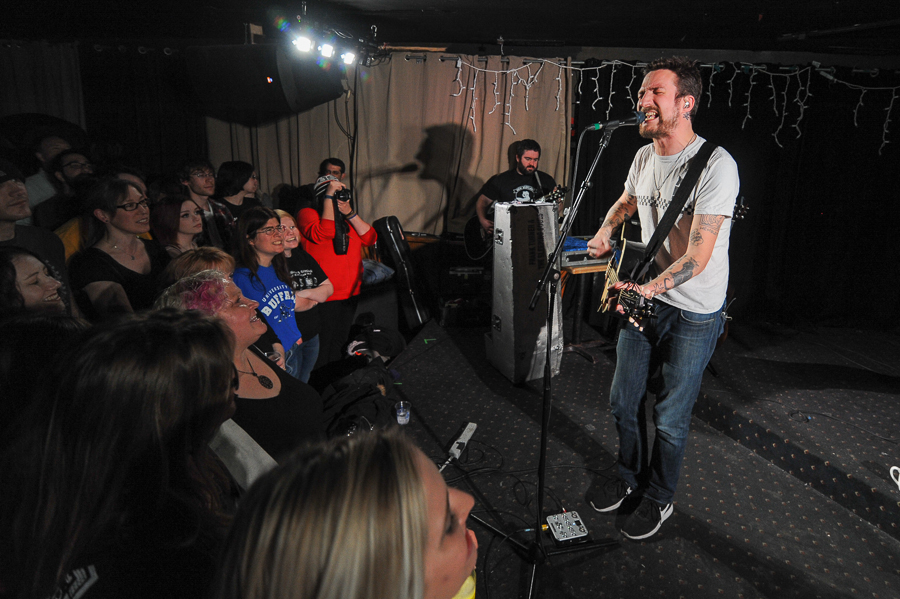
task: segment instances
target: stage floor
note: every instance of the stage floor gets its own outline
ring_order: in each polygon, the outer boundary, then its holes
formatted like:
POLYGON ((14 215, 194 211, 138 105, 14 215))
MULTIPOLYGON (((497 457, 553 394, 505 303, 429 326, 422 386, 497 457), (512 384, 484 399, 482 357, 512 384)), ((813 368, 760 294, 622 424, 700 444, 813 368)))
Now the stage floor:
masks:
MULTIPOLYGON (((578 511, 594 539, 613 539, 616 545, 556 556, 537 570, 535 597, 801 597, 900 597, 900 488, 890 479, 889 468, 900 465, 900 338, 896 333, 825 328, 801 331, 767 324, 733 323, 729 337, 712 358, 718 377, 707 371, 695 410, 673 514, 654 538, 644 542, 628 541, 618 531, 623 515, 596 513, 584 499, 587 490, 615 470, 617 435, 607 403, 616 352, 591 349, 596 364, 569 352, 563 356, 560 376, 553 378, 553 404, 547 458, 545 512, 578 511)), ((413 403, 413 419, 407 430, 437 464, 446 461, 446 449, 465 421, 479 426, 463 458, 463 469, 448 466, 444 475, 450 484, 476 494, 474 513, 518 539, 529 542, 534 534, 518 532, 534 526, 542 391, 540 379, 515 387, 486 361, 482 328, 441 328, 434 321, 425 325, 391 366, 401 374, 395 389, 413 403)), ((488 599, 526 597, 531 567, 514 553, 511 542, 472 523, 479 540, 478 597, 488 599)), ((598 335, 585 326, 585 336, 598 335)))

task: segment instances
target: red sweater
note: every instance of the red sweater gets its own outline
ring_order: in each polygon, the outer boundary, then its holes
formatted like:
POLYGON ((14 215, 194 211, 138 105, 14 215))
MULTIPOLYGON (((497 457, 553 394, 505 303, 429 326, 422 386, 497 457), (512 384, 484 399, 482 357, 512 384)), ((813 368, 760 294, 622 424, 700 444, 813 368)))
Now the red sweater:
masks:
POLYGON ((378 237, 373 227, 361 236, 350 225, 348 250, 346 255, 338 255, 334 253, 333 240, 335 233, 335 224, 333 220, 323 220, 314 208, 304 208, 297 213, 297 222, 302 236, 301 245, 318 263, 324 271, 334 287, 334 292, 328 301, 343 300, 359 293, 363 273, 361 246, 372 246, 378 237))

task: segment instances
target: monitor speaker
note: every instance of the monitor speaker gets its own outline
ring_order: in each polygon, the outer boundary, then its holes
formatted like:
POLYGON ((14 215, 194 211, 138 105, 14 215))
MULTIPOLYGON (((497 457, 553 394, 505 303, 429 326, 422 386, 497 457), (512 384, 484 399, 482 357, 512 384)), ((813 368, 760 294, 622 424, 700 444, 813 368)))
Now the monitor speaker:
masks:
POLYGON ((196 46, 187 48, 185 53, 189 79, 193 85, 195 95, 204 114, 227 121, 251 125, 272 121, 305 111, 340 97, 344 93, 342 65, 338 62, 324 60, 310 54, 301 54, 291 47, 271 44, 252 44, 236 46, 196 46))

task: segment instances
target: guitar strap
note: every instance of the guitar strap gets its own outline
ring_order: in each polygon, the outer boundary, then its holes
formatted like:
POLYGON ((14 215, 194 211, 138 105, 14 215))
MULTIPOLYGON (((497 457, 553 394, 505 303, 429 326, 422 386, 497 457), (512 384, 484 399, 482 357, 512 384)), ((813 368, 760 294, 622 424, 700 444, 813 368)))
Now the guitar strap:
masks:
POLYGON ((678 187, 671 202, 646 246, 644 254, 641 260, 632 271, 630 280, 639 282, 646 273, 684 206, 688 197, 696 184, 711 155, 717 146, 705 140, 700 149, 693 157, 689 168, 684 178, 678 187))

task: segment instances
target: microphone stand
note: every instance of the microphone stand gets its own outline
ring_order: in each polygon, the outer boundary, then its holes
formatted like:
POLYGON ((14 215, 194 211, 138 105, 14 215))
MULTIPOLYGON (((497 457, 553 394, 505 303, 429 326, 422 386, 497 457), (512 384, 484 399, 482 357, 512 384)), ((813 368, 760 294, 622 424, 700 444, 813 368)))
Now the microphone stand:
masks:
POLYGON ((588 542, 560 549, 549 549, 544 546, 544 538, 542 532, 543 506, 546 472, 546 454, 552 402, 551 351, 554 305, 556 297, 560 273, 556 266, 566 238, 576 216, 585 193, 591 186, 591 180, 601 157, 608 144, 612 133, 619 125, 605 127, 598 151, 580 187, 567 217, 562 225, 556 247, 548 258, 546 266, 528 306, 531 311, 535 310, 542 293, 550 283, 546 329, 547 337, 543 378, 543 390, 541 436, 539 455, 537 496, 537 515, 534 530, 535 535, 533 556, 528 595, 529 599, 533 596, 537 566, 552 555, 598 547, 616 545, 619 541, 609 538, 588 542))

